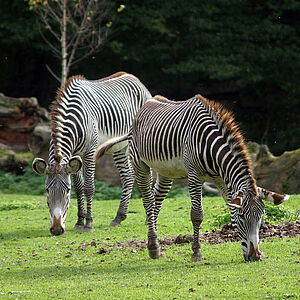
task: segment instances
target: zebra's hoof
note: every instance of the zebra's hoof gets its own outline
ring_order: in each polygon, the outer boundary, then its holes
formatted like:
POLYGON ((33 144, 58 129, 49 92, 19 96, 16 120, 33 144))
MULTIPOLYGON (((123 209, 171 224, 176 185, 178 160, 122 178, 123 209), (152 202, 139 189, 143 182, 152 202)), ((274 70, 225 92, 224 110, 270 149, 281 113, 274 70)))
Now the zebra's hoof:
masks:
POLYGON ((74 229, 77 230, 83 230, 84 229, 84 225, 82 224, 75 224, 74 229))
POLYGON ((122 220, 116 218, 110 223, 110 227, 111 225, 112 227, 120 225, 122 220))
POLYGON ((148 250, 150 258, 154 259, 158 259, 161 255, 160 250, 159 248, 155 249, 150 249, 148 250))
POLYGON ((83 229, 84 232, 94 232, 94 228, 91 226, 87 226, 85 225, 83 229))
POLYGON ((198 254, 193 254, 191 258, 192 263, 193 262, 202 261, 203 260, 203 256, 200 252, 200 254, 196 253, 198 254))

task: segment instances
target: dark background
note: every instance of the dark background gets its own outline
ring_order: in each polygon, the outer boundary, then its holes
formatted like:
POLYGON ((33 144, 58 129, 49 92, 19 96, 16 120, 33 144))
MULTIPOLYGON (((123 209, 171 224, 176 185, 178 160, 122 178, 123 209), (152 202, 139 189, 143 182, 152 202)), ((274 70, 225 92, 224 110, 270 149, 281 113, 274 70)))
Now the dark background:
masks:
MULTIPOLYGON (((286 1, 220 0, 203 1, 195 0, 151 0, 143 1, 133 0, 131 1, 114 1, 116 14, 112 33, 102 50, 71 69, 69 75, 82 74, 88 79, 98 79, 120 71, 126 71, 135 75, 145 84, 153 95, 160 94, 171 99, 180 100, 188 99, 198 93, 222 103, 228 109, 233 111, 236 119, 239 123, 246 139, 260 143, 266 143, 274 154, 278 155, 285 151, 300 148, 300 50, 299 37, 300 15, 300 2, 293 0, 286 1), (120 4, 125 4, 125 9, 120 13, 116 12, 120 4)), ((60 85, 45 68, 46 63, 59 74, 60 70, 60 63, 52 54, 40 35, 39 19, 28 7, 28 3, 23 0, 0 0, 0 92, 8 96, 19 97, 36 96, 43 107, 48 107, 53 100, 60 85)))

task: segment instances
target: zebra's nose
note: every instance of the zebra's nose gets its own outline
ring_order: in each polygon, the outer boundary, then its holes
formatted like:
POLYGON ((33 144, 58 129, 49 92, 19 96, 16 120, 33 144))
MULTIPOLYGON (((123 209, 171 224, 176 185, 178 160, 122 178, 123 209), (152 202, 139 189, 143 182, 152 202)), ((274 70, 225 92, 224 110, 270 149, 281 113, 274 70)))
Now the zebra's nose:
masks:
POLYGON ((51 234, 54 235, 62 235, 64 232, 64 228, 62 227, 51 227, 50 230, 51 234))
POLYGON ((257 261, 263 258, 264 256, 263 254, 259 249, 257 244, 257 247, 254 247, 253 243, 250 240, 250 248, 248 254, 244 256, 246 262, 251 261, 257 261))

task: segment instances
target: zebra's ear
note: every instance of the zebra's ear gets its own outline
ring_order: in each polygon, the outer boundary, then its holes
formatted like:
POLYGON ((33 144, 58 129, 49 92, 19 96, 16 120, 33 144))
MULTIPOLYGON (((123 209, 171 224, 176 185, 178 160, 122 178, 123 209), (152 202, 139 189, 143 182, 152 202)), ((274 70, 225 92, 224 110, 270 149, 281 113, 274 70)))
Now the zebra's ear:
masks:
POLYGON ((66 169, 67 173, 71 174, 75 174, 79 172, 83 165, 82 160, 80 156, 73 156, 69 161, 69 162, 66 169))
POLYGON ((284 202, 288 200, 289 199, 289 195, 281 195, 277 193, 258 187, 258 189, 257 187, 258 193, 260 198, 273 203, 276 205, 279 205, 284 202))
POLYGON ((45 160, 41 158, 35 158, 32 164, 32 167, 35 172, 40 175, 48 174, 49 172, 48 166, 45 160))
POLYGON ((242 192, 239 192, 235 198, 230 202, 226 203, 229 205, 227 206, 236 207, 240 209, 243 210, 242 201, 243 196, 242 192))

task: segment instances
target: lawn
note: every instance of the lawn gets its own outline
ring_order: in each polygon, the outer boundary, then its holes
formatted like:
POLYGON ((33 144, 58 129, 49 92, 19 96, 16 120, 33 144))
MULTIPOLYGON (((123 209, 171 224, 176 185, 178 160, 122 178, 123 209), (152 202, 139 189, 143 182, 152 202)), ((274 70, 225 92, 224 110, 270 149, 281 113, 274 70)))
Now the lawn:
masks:
MULTIPOLYGON (((128 247, 128 241, 135 240, 140 241, 146 239, 147 233, 144 210, 141 199, 131 199, 128 217, 119 227, 109 227, 119 204, 119 200, 93 201, 95 233, 84 233, 73 230, 77 215, 76 202, 73 198, 67 217, 65 235, 52 237, 49 231, 49 214, 44 196, 36 196, 2 193, 0 199, 0 297, 10 299, 160 299, 213 298, 232 299, 273 298, 280 299, 300 297, 299 279, 300 265, 299 249, 300 242, 299 237, 280 239, 266 239, 261 241, 261 248, 267 257, 263 261, 251 263, 244 263, 240 243, 236 242, 213 245, 202 243, 203 262, 191 263, 191 244, 164 246, 165 257, 155 260, 150 259, 145 248, 128 247)), ((169 198, 165 200, 159 219, 158 229, 160 238, 192 233, 192 227, 190 219, 190 199, 182 194, 179 199, 169 198)), ((205 210, 205 219, 202 225, 202 232, 209 231, 216 226, 215 219, 218 214, 224 214, 224 200, 218 197, 205 197, 203 201, 205 210)), ((290 200, 283 205, 284 209, 294 213, 300 209, 300 196, 291 196, 290 200)))

